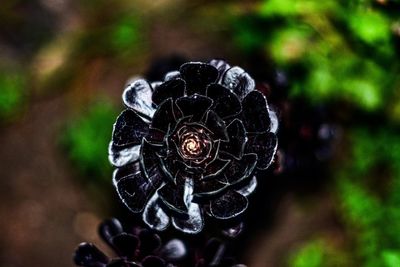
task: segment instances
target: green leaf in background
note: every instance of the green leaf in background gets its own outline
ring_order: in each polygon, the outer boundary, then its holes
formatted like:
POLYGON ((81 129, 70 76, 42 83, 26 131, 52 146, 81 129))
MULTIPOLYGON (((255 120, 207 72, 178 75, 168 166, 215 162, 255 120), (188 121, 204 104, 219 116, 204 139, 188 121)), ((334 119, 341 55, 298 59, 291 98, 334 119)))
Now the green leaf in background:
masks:
POLYGON ((337 174, 339 178, 337 185, 340 210, 347 232, 353 240, 355 246, 353 254, 360 266, 378 267, 383 266, 396 266, 400 249, 400 238, 398 234, 400 230, 400 174, 398 164, 400 157, 399 153, 400 143, 399 135, 395 131, 387 129, 381 129, 373 131, 360 128, 353 131, 350 135, 352 146, 350 156, 337 174))
POLYGON ((390 40, 391 36, 390 23, 389 19, 382 14, 377 12, 372 9, 365 9, 354 12, 351 16, 348 16, 348 20, 349 26, 355 36, 359 38, 367 43, 371 45, 380 45, 384 44, 390 40))
POLYGON ((313 241, 308 243, 304 245, 293 255, 292 256, 289 261, 289 266, 292 267, 322 267, 324 255, 324 246, 322 241, 318 240, 317 241, 313 241))
POLYGON ((396 267, 400 266, 400 251, 394 251, 386 250, 381 253, 382 260, 383 258, 384 267, 396 267))
MULTIPOLYGON (((387 14, 372 1, 327 1, 305 0, 266 0, 260 2, 256 11, 246 14, 236 22, 238 46, 243 48, 249 53, 263 49, 267 57, 271 57, 275 63, 289 74, 292 85, 290 89, 292 97, 304 96, 316 103, 327 103, 332 100, 344 101, 369 112, 373 112, 385 109, 389 112, 390 108, 384 105, 395 93, 398 83, 395 82, 400 64, 392 59, 396 55, 392 27, 397 20, 392 16, 387 14)), ((397 110, 396 105, 390 109, 397 110)))
POLYGON ((135 47, 140 38, 140 27, 139 23, 134 16, 127 16, 120 19, 116 21, 112 26, 110 35, 111 43, 115 50, 121 52, 126 49, 131 49, 135 47))
POLYGON ((4 120, 9 118, 11 116, 18 110, 21 108, 26 92, 26 85, 25 78, 22 73, 9 71, 0 72, 0 120, 4 120))
POLYGON ((100 179, 106 181, 110 180, 112 169, 107 157, 108 145, 111 139, 112 126, 118 113, 116 108, 107 100, 100 100, 88 106, 84 113, 70 121, 67 126, 61 137, 62 144, 66 149, 69 157, 76 168, 81 172, 82 176, 89 180, 95 181, 100 179))
POLYGON ((351 266, 350 264, 351 260, 348 259, 344 253, 340 251, 335 247, 321 238, 316 238, 318 239, 313 239, 300 245, 290 256, 288 262, 288 267, 346 267, 351 266))
POLYGON ((263 1, 259 9, 259 13, 264 16, 294 16, 314 13, 335 10, 336 5, 335 1, 329 0, 324 1, 308 0, 297 1, 293 0, 269 0, 267 1, 263 1))

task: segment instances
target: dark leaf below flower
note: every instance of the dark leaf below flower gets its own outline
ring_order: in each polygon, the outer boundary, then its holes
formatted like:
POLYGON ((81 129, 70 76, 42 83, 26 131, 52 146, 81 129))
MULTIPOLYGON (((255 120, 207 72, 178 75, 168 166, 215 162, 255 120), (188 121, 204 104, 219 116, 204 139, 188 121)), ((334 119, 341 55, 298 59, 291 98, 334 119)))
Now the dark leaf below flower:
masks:
POLYGON ((144 267, 165 267, 166 265, 164 261, 160 257, 154 256, 147 256, 144 260, 143 258, 142 265, 144 267))
POLYGON ((161 240, 159 236, 153 232, 149 231, 150 230, 143 229, 139 234, 140 246, 140 250, 141 256, 143 256, 148 255, 153 253, 158 249, 160 248, 161 244, 161 240))
POLYGON ((115 218, 105 220, 100 224, 99 229, 99 233, 101 237, 109 246, 113 247, 113 245, 112 238, 117 235, 123 233, 123 229, 121 224, 120 221, 115 218))
POLYGON ((129 260, 133 260, 135 258, 136 252, 137 249, 139 245, 139 241, 137 237, 133 235, 126 233, 122 233, 113 237, 112 242, 113 246, 117 252, 119 256, 124 257, 125 257, 129 260))
POLYGON ((142 267, 142 266, 134 262, 128 261, 124 259, 114 259, 116 260, 112 260, 106 267, 142 267))
POLYGON ((75 264, 79 266, 90 267, 104 267, 106 263, 107 264, 109 260, 107 256, 102 253, 96 246, 90 243, 81 243, 76 250, 73 259, 75 264))

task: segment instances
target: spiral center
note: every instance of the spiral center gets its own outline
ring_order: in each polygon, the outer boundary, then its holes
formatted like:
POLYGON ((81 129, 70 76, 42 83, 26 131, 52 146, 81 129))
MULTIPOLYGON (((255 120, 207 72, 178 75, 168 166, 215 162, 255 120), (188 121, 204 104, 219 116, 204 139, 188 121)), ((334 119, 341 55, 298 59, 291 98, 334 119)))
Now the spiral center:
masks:
POLYGON ((201 154, 202 150, 204 149, 204 145, 203 140, 201 140, 199 136, 195 133, 187 133, 186 135, 182 137, 182 140, 181 149, 184 155, 195 157, 201 154))
POLYGON ((178 149, 178 151, 182 158, 186 160, 189 160, 197 164, 201 162, 206 159, 209 155, 211 150, 212 145, 212 141, 203 128, 199 127, 193 127, 185 126, 178 130, 176 137, 176 142, 178 149))

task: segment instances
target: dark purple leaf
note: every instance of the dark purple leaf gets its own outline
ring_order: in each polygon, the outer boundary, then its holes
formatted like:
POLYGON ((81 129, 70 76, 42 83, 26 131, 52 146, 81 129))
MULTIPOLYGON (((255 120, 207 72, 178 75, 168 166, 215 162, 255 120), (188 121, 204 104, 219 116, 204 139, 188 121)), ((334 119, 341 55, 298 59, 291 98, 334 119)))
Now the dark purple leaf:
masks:
POLYGON ((165 267, 166 265, 164 261, 160 257, 154 256, 147 256, 142 262, 142 266, 145 267, 165 267))
POLYGON ((167 229, 170 223, 170 218, 164 210, 162 206, 160 205, 160 201, 157 191, 150 199, 146 205, 145 209, 144 209, 142 217, 144 222, 152 229, 158 231, 162 231, 167 229))
POLYGON ((231 238, 235 238, 239 236, 243 231, 244 227, 244 222, 241 222, 236 225, 223 230, 222 232, 224 236, 231 238))
POLYGON ((186 63, 181 66, 180 71, 182 79, 184 79, 186 83, 186 94, 191 95, 196 93, 204 95, 207 85, 211 83, 215 82, 218 76, 218 72, 216 68, 206 63, 196 62, 189 62, 191 63, 186 63))
POLYGON ((162 103, 165 99, 171 98, 174 100, 180 97, 184 96, 185 86, 185 82, 181 79, 174 79, 167 81, 159 85, 155 90, 152 97, 153 102, 158 105, 162 103))
POLYGON ((155 191, 160 182, 159 179, 153 179, 153 181, 146 178, 140 171, 136 172, 128 173, 123 170, 118 169, 114 172, 113 181, 114 185, 117 190, 119 196, 122 201, 132 212, 137 213, 143 211, 144 207, 148 200, 155 191))
POLYGON ((226 178, 222 175, 223 176, 218 176, 211 179, 203 180, 205 179, 201 180, 199 179, 195 180, 195 184, 194 195, 196 198, 200 198, 213 196, 220 193, 221 192, 229 186, 229 184, 226 178))
POLYGON ((236 95, 230 90, 218 84, 210 84, 207 89, 207 96, 213 99, 214 103, 212 108, 222 119, 235 116, 239 114, 241 110, 241 105, 240 101, 236 95))
POLYGON ((207 112, 207 113, 205 121, 205 125, 213 134, 214 141, 215 140, 228 140, 228 136, 226 131, 226 127, 225 122, 213 111, 211 110, 207 112))
POLYGON ((222 256, 225 249, 224 245, 219 239, 215 238, 211 238, 207 243, 204 249, 203 258, 205 265, 208 266, 213 263, 216 264, 220 261, 222 256))
POLYGON ((187 208, 184 201, 184 181, 182 177, 178 176, 177 179, 176 184, 170 183, 168 183, 162 186, 158 191, 159 196, 162 201, 169 209, 178 213, 183 214, 187 212, 187 208))
POLYGON ((134 262, 128 261, 124 259, 114 259, 116 260, 112 260, 108 265, 107 263, 107 267, 142 267, 142 266, 134 262))
POLYGON ((111 246, 113 245, 112 242, 112 238, 117 235, 122 234, 123 230, 122 226, 119 220, 115 218, 105 220, 100 224, 99 229, 99 233, 103 240, 111 246))
POLYGON ((243 185, 239 188, 236 191, 245 196, 247 196, 253 193, 255 190, 258 184, 257 179, 255 175, 252 175, 254 176, 246 181, 246 184, 243 185))
POLYGON ((271 123, 267 104, 266 100, 264 96, 261 92, 257 91, 252 91, 243 99, 242 106, 243 121, 248 133, 249 132, 264 132, 269 131, 271 123))
POLYGON ((223 76, 221 80, 221 84, 231 90, 242 100, 250 91, 254 90, 255 84, 254 80, 241 68, 236 66, 234 66, 226 71, 223 76))
POLYGON ((143 137, 147 135, 149 127, 136 113, 131 110, 124 110, 118 117, 114 126, 112 137, 112 141, 114 146, 119 147, 126 147, 140 144, 143 137))
POLYGON ((213 103, 212 99, 202 95, 198 95, 196 94, 190 96, 178 98, 176 101, 176 104, 182 113, 182 116, 186 117, 188 116, 192 116, 192 121, 197 121, 201 120, 204 115, 209 109, 212 105, 213 103))
POLYGON ((192 200, 193 184, 192 180, 190 181, 185 181, 185 192, 184 196, 185 200, 185 204, 187 208, 187 212, 185 217, 172 217, 172 223, 175 228, 185 233, 190 234, 196 234, 202 231, 204 225, 204 221, 202 215, 202 210, 198 204, 193 202, 192 200))
POLYGON ((122 233, 120 234, 115 236, 112 240, 113 247, 117 250, 116 251, 120 257, 125 257, 129 260, 133 260, 135 258, 137 249, 139 244, 139 241, 137 237, 133 235, 126 233, 122 233))
POLYGON ((114 146, 112 142, 111 142, 109 146, 109 156, 108 156, 110 163, 116 167, 122 167, 128 164, 130 164, 138 160, 139 158, 140 149, 141 145, 134 145, 136 146, 121 149, 121 148, 114 146))
POLYGON ((236 86, 232 89, 235 94, 241 99, 242 99, 249 93, 255 89, 255 82, 250 76, 248 73, 244 72, 245 73, 240 74, 238 78, 238 82, 236 86))
POLYGON ((145 138, 142 143, 140 157, 140 162, 141 170, 144 175, 148 180, 150 182, 154 184, 157 188, 161 183, 163 179, 162 171, 160 167, 160 157, 156 153, 163 147, 149 143, 145 138))
POLYGON ((235 119, 228 125, 226 129, 229 140, 228 142, 221 142, 221 145, 220 150, 228 153, 239 160, 242 157, 243 153, 246 143, 247 138, 246 136, 246 132, 243 124, 240 120, 236 119, 235 119))
POLYGON ((104 267, 109 261, 108 257, 101 252, 96 246, 90 243, 81 243, 76 250, 73 257, 74 263, 79 266, 90 267, 104 267))
POLYGON ((173 182, 175 181, 177 175, 180 170, 184 165, 184 164, 177 161, 177 157, 180 157, 176 154, 171 154, 164 158, 160 157, 159 159, 160 161, 159 165, 161 170, 162 170, 165 177, 169 180, 173 182))
POLYGON ((246 151, 250 153, 257 153, 258 159, 257 168, 264 170, 268 168, 272 162, 277 148, 277 138, 275 134, 268 132, 267 133, 253 134, 249 135, 248 142, 246 146, 246 151))
POLYGON ((219 159, 221 158, 216 158, 205 167, 205 171, 203 175, 202 174, 202 179, 206 180, 216 176, 222 173, 227 166, 229 165, 230 161, 231 160, 219 159))
POLYGON ((180 78, 180 72, 177 70, 173 71, 171 71, 165 74, 164 79, 164 81, 169 81, 171 80, 180 78))
POLYGON ((124 91, 123 96, 123 101, 127 107, 131 108, 141 116, 146 119, 150 119, 153 115, 155 110, 152 105, 152 89, 149 83, 146 80, 140 79, 134 81, 128 85, 124 91))
POLYGON ((168 99, 161 103, 154 115, 153 119, 151 123, 151 128, 154 128, 166 133, 170 127, 172 127, 176 122, 174 111, 172 98, 168 98, 168 99))
POLYGON ((152 254, 155 251, 160 248, 161 244, 161 240, 159 236, 153 232, 149 231, 150 230, 142 229, 139 234, 140 244, 140 248, 141 256, 143 257, 146 255, 152 254))
POLYGON ((249 177, 253 172, 256 166, 257 162, 257 155, 255 154, 244 154, 241 160, 232 159, 230 163, 225 169, 224 173, 227 179, 230 184, 235 184, 240 182, 249 177))
POLYGON ((241 214, 246 210, 248 205, 248 201, 246 197, 235 191, 231 190, 226 192, 225 194, 218 198, 210 201, 210 212, 215 218, 224 220, 225 219, 230 219, 235 217, 241 214))
POLYGON ((136 173, 140 172, 140 165, 138 161, 137 162, 131 163, 115 170, 113 177, 114 178, 114 182, 118 182, 121 179, 127 177, 136 173))
POLYGON ((172 239, 161 248, 160 254, 162 257, 168 261, 170 261, 174 262, 179 261, 183 259, 187 256, 187 249, 184 243, 179 239, 172 239))
POLYGON ((209 64, 216 68, 218 71, 218 76, 217 81, 221 81, 220 80, 225 72, 230 68, 230 65, 226 62, 224 60, 218 59, 214 59, 210 61, 209 64))

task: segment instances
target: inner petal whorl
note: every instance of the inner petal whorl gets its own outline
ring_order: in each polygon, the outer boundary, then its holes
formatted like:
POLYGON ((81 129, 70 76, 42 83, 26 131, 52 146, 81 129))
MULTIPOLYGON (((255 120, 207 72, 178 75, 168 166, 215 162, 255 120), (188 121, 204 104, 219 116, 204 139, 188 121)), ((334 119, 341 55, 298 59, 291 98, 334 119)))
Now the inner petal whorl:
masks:
POLYGON ((178 148, 178 152, 183 159, 192 161, 195 163, 199 163, 206 159, 209 155, 212 147, 212 141, 210 138, 201 127, 197 127, 183 126, 179 131, 177 138, 178 148))

